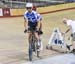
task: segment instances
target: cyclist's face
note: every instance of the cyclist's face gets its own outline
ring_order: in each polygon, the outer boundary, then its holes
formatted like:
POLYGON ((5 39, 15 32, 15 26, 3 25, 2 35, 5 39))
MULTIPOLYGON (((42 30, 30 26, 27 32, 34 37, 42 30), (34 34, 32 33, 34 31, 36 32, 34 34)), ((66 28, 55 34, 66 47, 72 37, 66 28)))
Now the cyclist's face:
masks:
POLYGON ((32 11, 32 7, 28 7, 26 8, 30 13, 32 11))

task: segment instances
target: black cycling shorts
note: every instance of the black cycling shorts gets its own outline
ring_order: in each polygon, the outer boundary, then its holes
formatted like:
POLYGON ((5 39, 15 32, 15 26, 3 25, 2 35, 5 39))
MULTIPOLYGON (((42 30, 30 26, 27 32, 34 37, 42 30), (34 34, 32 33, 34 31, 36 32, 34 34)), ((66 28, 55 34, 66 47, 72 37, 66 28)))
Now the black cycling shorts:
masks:
POLYGON ((35 31, 36 31, 37 23, 38 22, 32 23, 34 22, 29 22, 28 25, 29 26, 28 30, 32 32, 35 31))

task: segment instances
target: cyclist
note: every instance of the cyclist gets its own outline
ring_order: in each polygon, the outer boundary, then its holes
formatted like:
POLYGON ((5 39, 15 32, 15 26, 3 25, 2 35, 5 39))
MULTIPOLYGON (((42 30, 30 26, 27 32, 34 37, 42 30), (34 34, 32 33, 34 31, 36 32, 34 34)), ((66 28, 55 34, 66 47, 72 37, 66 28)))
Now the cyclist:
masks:
MULTIPOLYGON (((38 34, 39 34, 40 42, 40 50, 43 50, 43 46, 42 41, 40 37, 40 35, 42 35, 43 34, 42 29, 42 17, 38 12, 38 16, 40 17, 40 26, 38 34)), ((34 4, 32 10, 37 11, 37 8, 34 4)))
MULTIPOLYGON (((26 10, 27 10, 24 15, 24 21, 25 19, 24 23, 25 31, 24 32, 28 31, 28 37, 29 45, 31 43, 30 41, 31 35, 32 37, 32 32, 34 32, 34 34, 38 42, 39 43, 39 38, 40 40, 38 33, 40 26, 40 18, 37 12, 32 10, 33 4, 31 3, 27 3, 26 6, 26 10)), ((38 44, 38 45, 39 45, 39 44, 38 44)))
MULTIPOLYGON (((39 35, 43 34, 42 29, 42 22, 40 22, 39 34, 39 35)), ((34 4, 32 10, 37 11, 37 8, 34 4)), ((38 13, 39 18, 40 16, 40 21, 42 21, 42 18, 40 14, 38 13)))
POLYGON ((64 24, 67 24, 68 28, 69 27, 66 31, 65 33, 69 32, 71 29, 72 35, 71 33, 72 36, 73 48, 72 52, 75 53, 75 21, 73 20, 69 20, 71 19, 64 18, 63 21, 64 24))

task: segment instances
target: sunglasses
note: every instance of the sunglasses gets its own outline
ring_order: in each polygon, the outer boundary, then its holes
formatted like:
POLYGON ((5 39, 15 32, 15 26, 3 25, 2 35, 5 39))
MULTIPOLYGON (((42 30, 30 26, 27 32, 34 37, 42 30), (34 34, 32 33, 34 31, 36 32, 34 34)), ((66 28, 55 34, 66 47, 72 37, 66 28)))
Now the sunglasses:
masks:
POLYGON ((31 7, 27 7, 26 9, 33 9, 31 7))

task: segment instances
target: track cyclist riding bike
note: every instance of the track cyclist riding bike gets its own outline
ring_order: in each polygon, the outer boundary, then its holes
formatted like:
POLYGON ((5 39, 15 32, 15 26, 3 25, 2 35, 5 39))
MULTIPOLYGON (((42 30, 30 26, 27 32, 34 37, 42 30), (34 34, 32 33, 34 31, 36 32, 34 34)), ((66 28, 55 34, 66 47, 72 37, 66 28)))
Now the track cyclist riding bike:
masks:
MULTIPOLYGON (((40 18, 37 12, 32 10, 33 4, 31 3, 27 3, 26 6, 27 11, 25 12, 24 17, 24 21, 25 19, 24 23, 25 31, 23 32, 27 32, 28 30, 28 36, 29 46, 32 42, 31 41, 31 39, 33 32, 37 40, 37 42, 38 44, 40 39, 38 34, 40 26, 40 18)), ((37 45, 40 46, 40 44, 37 45)))

